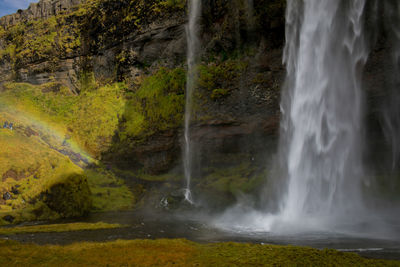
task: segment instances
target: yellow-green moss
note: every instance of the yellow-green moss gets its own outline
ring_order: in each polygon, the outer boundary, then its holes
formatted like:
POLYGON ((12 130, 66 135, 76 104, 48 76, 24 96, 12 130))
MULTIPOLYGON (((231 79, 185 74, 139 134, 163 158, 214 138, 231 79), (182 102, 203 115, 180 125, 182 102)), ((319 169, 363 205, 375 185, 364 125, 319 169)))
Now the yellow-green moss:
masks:
POLYGON ((60 176, 83 172, 82 170, 71 162, 68 158, 49 148, 36 137, 29 138, 20 135, 16 132, 3 129, 0 132, 0 174, 2 177, 2 181, 0 184, 0 189, 6 189, 10 190, 12 186, 19 184, 20 188, 24 193, 18 196, 12 203, 13 208, 18 208, 26 202, 31 200, 39 194, 45 189, 56 183, 60 180, 60 176), (14 175, 6 175, 10 171, 17 174, 20 178, 13 178, 14 175))
POLYGON ((55 266, 400 266, 400 262, 396 261, 365 259, 353 253, 345 253, 330 249, 321 250, 310 248, 287 246, 242 244, 234 243, 199 244, 184 240, 149 240, 117 241, 105 243, 77 243, 66 246, 55 246, 51 245, 43 246, 28 244, 22 244, 12 241, 0 241, 0 266, 34 266, 38 265, 55 266))
POLYGON ((223 98, 229 95, 229 90, 227 89, 214 89, 211 94, 211 96, 210 96, 212 100, 216 100, 222 98, 223 98))
POLYGON ((131 174, 131 176, 136 177, 140 179, 145 181, 162 182, 177 182, 182 181, 183 178, 181 174, 167 173, 166 174, 154 175, 149 174, 142 170, 131 174))
POLYGON ((68 158, 58 151, 69 149, 72 153, 76 153, 87 160, 92 161, 85 151, 93 152, 98 144, 90 145, 90 139, 95 143, 97 138, 102 138, 99 142, 103 145, 107 145, 106 139, 109 143, 118 125, 118 114, 122 114, 125 101, 122 95, 122 85, 117 84, 102 87, 97 90, 84 90, 81 97, 73 95, 64 87, 54 84, 47 84, 40 86, 35 86, 27 84, 6 84, 6 91, 0 94, 0 120, 2 124, 6 120, 14 123, 14 130, 0 129, 0 197, 18 186, 19 193, 12 195, 12 199, 0 203, 0 219, 7 215, 14 216, 14 222, 27 220, 48 219, 54 219, 60 217, 81 216, 90 209, 89 188, 93 193, 93 209, 97 211, 131 209, 136 201, 134 196, 122 181, 109 172, 104 172, 101 168, 97 168, 84 171, 68 158), (90 188, 85 186, 87 177, 90 188), (4 176, 8 171, 12 175, 4 176))
POLYGON ((209 96, 213 100, 217 100, 225 97, 229 95, 232 87, 232 83, 237 83, 243 73, 247 69, 248 65, 247 61, 236 60, 230 59, 217 64, 213 63, 207 64, 203 64, 198 66, 198 84, 199 88, 204 90, 209 96))
POLYGON ((92 193, 93 205, 93 211, 106 211, 125 210, 133 208, 137 200, 135 196, 125 184, 124 181, 115 176, 115 174, 109 171, 99 168, 94 169, 93 168, 85 170, 85 174, 88 178, 89 185, 91 189, 92 193))
POLYGON ((172 70, 161 68, 154 74, 145 78, 139 89, 127 97, 131 99, 127 103, 124 116, 125 120, 124 131, 119 134, 123 140, 127 137, 138 136, 142 137, 151 135, 158 131, 163 131, 176 128, 182 124, 184 105, 184 93, 186 76, 185 71, 181 68, 172 69, 172 70))
POLYGON ((40 233, 63 232, 80 231, 89 230, 110 229, 119 228, 125 226, 118 224, 110 224, 102 222, 95 223, 74 223, 60 224, 40 225, 28 226, 6 227, 0 227, 0 235, 10 235, 19 234, 36 233, 40 233))
POLYGON ((0 51, 0 61, 7 60, 14 64, 14 68, 16 69, 27 63, 41 61, 45 60, 54 63, 58 61, 62 58, 72 54, 74 52, 78 52, 81 45, 80 31, 77 19, 71 19, 71 14, 65 15, 52 16, 46 19, 42 19, 23 21, 9 27, 0 33, 0 38, 4 41, 5 45, 4 49, 0 51))
POLYGON ((87 152, 96 157, 110 146, 111 142, 119 123, 119 117, 123 114, 125 102, 123 91, 124 91, 125 85, 121 83, 117 83, 96 88, 83 90, 79 96, 71 94, 65 86, 60 86, 59 90, 51 91, 45 89, 48 87, 52 88, 52 84, 48 85, 36 86, 23 83, 9 83, 4 85, 6 91, 0 95, 0 102, 13 108, 26 112, 46 123, 51 125, 66 135, 70 136, 87 152))
POLYGON ((63 218, 80 217, 88 214, 90 210, 92 205, 91 192, 88 185, 86 177, 80 174, 73 174, 61 178, 57 183, 53 185, 48 189, 40 195, 39 199, 45 203, 50 209, 56 212, 63 218))

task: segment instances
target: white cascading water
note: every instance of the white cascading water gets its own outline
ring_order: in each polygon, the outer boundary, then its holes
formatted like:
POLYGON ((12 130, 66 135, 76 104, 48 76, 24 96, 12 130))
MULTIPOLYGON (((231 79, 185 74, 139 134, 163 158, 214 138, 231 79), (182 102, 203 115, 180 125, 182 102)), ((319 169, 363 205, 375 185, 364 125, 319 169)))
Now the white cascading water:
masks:
POLYGON ((285 192, 280 197, 278 210, 274 214, 254 210, 241 204, 227 211, 215 222, 217 226, 224 228, 232 228, 241 230, 282 232, 309 230, 330 230, 344 225, 358 222, 365 213, 361 192, 363 172, 362 163, 363 131, 363 94, 361 88, 362 71, 368 57, 368 51, 364 37, 363 24, 365 0, 288 0, 286 15, 286 43, 283 60, 287 69, 286 88, 282 96, 281 107, 282 111, 280 152, 283 174, 278 180, 285 180, 285 192))
POLYGON ((368 56, 363 30, 363 19, 365 0, 344 1, 340 0, 288 0, 287 12, 286 46, 283 60, 287 67, 287 91, 282 100, 283 113, 282 132, 286 141, 286 167, 288 178, 287 196, 283 201, 281 217, 285 221, 296 221, 306 218, 326 218, 330 221, 334 218, 339 220, 363 209, 361 187, 363 172, 361 163, 363 140, 362 122, 363 118, 363 96, 361 88, 361 74, 368 56))
POLYGON ((188 0, 189 16, 189 21, 186 29, 187 37, 187 61, 188 69, 186 89, 185 117, 184 120, 184 149, 183 158, 185 182, 184 194, 185 200, 192 204, 193 202, 191 191, 192 167, 193 157, 192 144, 190 134, 190 127, 193 102, 193 92, 196 82, 196 67, 199 50, 200 41, 198 36, 199 34, 199 22, 201 11, 201 0, 188 0))

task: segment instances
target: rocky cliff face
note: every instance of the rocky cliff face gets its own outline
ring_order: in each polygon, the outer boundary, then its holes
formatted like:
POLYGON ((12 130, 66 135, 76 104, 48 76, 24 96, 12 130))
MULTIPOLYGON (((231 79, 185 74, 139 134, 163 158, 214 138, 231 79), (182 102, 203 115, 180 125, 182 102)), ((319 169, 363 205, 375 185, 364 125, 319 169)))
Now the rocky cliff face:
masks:
POLYGON ((30 4, 29 8, 25 10, 18 10, 18 12, 14 14, 8 15, 0 18, 0 25, 7 27, 15 25, 20 22, 26 21, 30 21, 40 19, 47 19, 52 16, 58 15, 58 14, 70 12, 74 8, 78 5, 84 2, 86 0, 42 0, 37 3, 30 4))
MULTIPOLYGON (((82 120, 84 131, 70 126, 73 122, 68 122, 66 136, 75 140, 95 157, 111 169, 115 168, 130 179, 150 179, 137 174, 156 175, 172 174, 161 179, 157 187, 179 188, 181 183, 180 174, 182 139, 183 98, 185 83, 186 53, 186 36, 185 27, 187 18, 185 1, 105 0, 88 1, 72 0, 43 0, 28 9, 0 19, 0 81, 5 91, 10 90, 9 83, 29 83, 42 89, 45 98, 58 97, 60 86, 69 90, 68 99, 79 99, 90 93, 107 101, 115 100, 104 98, 100 93, 99 87, 120 83, 124 84, 121 98, 125 102, 124 112, 112 114, 119 124, 100 125, 95 119, 101 120, 102 112, 92 116, 85 114, 76 117, 75 122, 82 120), (107 129, 95 130, 99 127, 107 129)), ((264 169, 255 166, 265 166, 265 152, 273 150, 279 126, 279 92, 283 81, 284 69, 281 62, 284 31, 284 0, 256 0, 253 7, 249 7, 246 1, 203 0, 203 10, 201 22, 202 51, 193 123, 193 137, 197 153, 196 182, 203 191, 220 190, 227 199, 232 199, 239 185, 250 183, 249 190, 256 188, 264 169), (224 166, 232 175, 220 182, 213 178, 215 165, 224 166), (237 169, 233 168, 244 163, 248 167, 237 169)))

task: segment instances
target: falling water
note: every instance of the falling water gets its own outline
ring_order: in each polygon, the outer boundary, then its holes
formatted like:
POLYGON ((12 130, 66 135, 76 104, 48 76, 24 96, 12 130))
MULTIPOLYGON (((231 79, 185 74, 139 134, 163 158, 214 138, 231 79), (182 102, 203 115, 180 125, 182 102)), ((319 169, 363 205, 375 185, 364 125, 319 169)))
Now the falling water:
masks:
POLYGON ((282 105, 283 118, 282 123, 283 147, 287 177, 287 196, 282 201, 281 218, 285 221, 294 222, 311 217, 321 219, 326 218, 340 220, 346 216, 355 214, 363 208, 361 192, 361 179, 363 172, 361 162, 363 108, 363 95, 361 89, 361 73, 367 59, 368 53, 363 35, 363 16, 366 0, 302 0, 287 0, 287 15, 286 43, 284 61, 287 67, 287 90, 283 96, 282 105))
POLYGON ((184 129, 184 137, 185 145, 183 159, 184 164, 185 186, 184 192, 185 200, 192 204, 193 202, 191 191, 192 167, 193 158, 192 143, 190 135, 190 127, 193 102, 193 92, 196 82, 196 66, 200 41, 198 36, 199 34, 199 20, 201 12, 201 0, 191 0, 188 2, 189 6, 189 22, 186 29, 187 35, 187 44, 188 50, 187 55, 188 73, 187 77, 185 110, 184 129))

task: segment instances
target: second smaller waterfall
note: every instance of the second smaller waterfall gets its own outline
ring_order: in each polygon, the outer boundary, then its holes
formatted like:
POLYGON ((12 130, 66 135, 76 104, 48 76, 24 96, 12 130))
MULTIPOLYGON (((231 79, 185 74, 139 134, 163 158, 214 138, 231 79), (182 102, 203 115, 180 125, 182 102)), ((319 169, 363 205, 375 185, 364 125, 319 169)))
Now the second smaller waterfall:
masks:
POLYGON ((191 191, 192 170, 193 156, 193 149, 191 137, 190 127, 193 103, 193 93, 196 83, 196 67, 199 51, 199 22, 201 11, 201 0, 191 0, 188 2, 189 8, 189 22, 186 29, 187 37, 187 61, 188 69, 186 89, 185 117, 184 122, 184 150, 183 157, 185 181, 185 186, 184 190, 185 200, 192 204, 193 202, 191 191))

